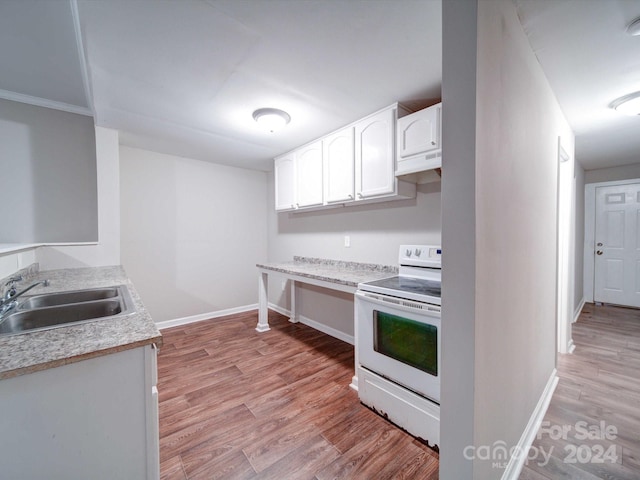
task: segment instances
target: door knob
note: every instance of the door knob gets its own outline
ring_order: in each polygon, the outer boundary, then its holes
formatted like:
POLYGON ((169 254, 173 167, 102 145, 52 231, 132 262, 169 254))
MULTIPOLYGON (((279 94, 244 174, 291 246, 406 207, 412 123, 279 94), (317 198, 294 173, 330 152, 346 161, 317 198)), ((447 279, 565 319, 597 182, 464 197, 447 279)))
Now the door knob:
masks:
POLYGON ((595 253, 597 253, 597 255, 602 255, 603 253, 603 251, 599 250, 595 253))

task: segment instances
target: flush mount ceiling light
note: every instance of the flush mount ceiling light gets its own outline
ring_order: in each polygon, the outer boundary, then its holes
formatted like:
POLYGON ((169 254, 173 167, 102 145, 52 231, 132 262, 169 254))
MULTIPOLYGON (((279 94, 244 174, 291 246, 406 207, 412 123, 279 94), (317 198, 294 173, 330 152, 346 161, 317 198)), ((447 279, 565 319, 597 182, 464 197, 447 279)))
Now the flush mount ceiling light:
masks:
POLYGON ((290 115, 284 111, 273 108, 262 108, 253 112, 253 117, 256 122, 272 133, 288 124, 291 119, 290 115))
POLYGON ((617 111, 626 115, 634 116, 636 115, 640 115, 640 92, 637 92, 624 96, 612 102, 611 107, 617 111))
POLYGON ((633 36, 637 36, 640 35, 640 17, 636 19, 627 27, 627 33, 633 36))

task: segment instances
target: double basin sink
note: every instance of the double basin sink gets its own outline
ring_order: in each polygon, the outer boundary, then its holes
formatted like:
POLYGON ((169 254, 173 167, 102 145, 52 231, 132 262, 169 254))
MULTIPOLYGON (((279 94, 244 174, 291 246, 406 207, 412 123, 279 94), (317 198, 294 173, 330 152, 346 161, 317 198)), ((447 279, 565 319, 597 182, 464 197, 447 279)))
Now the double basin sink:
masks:
POLYGON ((55 328, 75 324, 91 322, 109 317, 119 317, 135 312, 135 308, 126 284, 117 286, 79 290, 57 293, 51 293, 35 295, 20 302, 14 311, 0 320, 0 335, 11 335, 55 328))

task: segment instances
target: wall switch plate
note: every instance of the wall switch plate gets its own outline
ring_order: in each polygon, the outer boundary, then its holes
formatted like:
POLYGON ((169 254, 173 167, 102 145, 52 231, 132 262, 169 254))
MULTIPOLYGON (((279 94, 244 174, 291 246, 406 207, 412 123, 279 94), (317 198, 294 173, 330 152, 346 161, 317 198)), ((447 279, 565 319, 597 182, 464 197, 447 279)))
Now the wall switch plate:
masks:
POLYGON ((346 235, 344 237, 344 246, 348 248, 349 246, 350 248, 350 236, 346 235))

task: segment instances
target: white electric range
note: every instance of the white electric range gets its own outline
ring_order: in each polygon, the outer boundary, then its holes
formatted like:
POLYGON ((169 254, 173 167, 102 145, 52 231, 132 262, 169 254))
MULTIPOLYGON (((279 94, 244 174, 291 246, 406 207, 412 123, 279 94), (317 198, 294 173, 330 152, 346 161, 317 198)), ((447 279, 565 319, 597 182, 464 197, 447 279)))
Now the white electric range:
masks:
POLYGON ((441 290, 441 247, 426 245, 401 245, 399 252, 399 275, 387 278, 359 284, 355 297, 356 374, 360 401, 415 436, 434 446, 439 444, 440 363, 441 353, 441 324, 440 320, 441 290))

